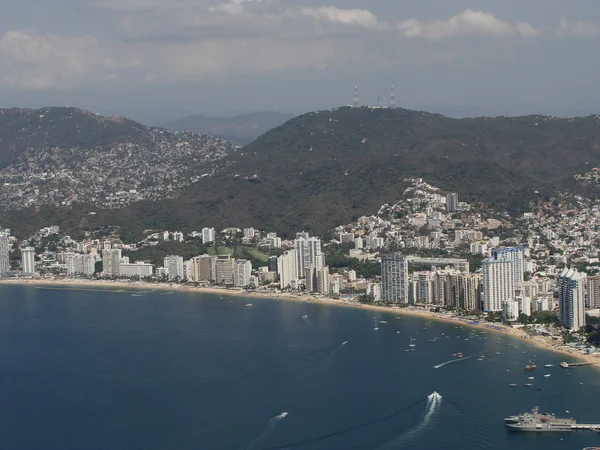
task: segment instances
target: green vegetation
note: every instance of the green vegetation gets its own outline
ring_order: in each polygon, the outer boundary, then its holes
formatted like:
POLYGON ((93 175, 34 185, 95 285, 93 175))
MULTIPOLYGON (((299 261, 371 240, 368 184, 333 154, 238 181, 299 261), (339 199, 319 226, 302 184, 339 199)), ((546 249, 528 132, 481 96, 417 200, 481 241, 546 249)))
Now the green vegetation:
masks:
MULTIPOLYGON (((91 208, 76 204, 69 210, 48 207, 3 216, 3 225, 25 232, 54 222, 73 236, 108 224, 117 225, 128 239, 141 236, 141 231, 150 228, 189 231, 209 225, 221 228, 228 226, 248 226, 277 231, 285 237, 302 229, 318 235, 336 226, 377 211, 382 204, 396 202, 405 186, 404 178, 419 177, 446 190, 459 192, 460 199, 516 214, 525 210, 532 199, 548 197, 558 190, 577 190, 573 175, 600 166, 600 123, 595 116, 573 119, 560 119, 540 116, 452 119, 436 114, 405 110, 341 108, 302 115, 266 133, 239 152, 232 152, 224 162, 227 169, 213 176, 199 180, 174 199, 140 202, 118 211, 99 211, 93 216, 85 216, 91 208)), ((31 129, 41 139, 49 124, 16 122, 7 132, 0 128, 0 147, 10 149, 19 128, 31 129)), ((136 127, 127 122, 114 124, 100 121, 103 132, 97 136, 90 134, 86 141, 105 141, 122 133, 136 133, 136 127)), ((63 124, 65 144, 73 145, 71 127, 63 124)), ((12 157, 5 153, 0 163, 12 157)))

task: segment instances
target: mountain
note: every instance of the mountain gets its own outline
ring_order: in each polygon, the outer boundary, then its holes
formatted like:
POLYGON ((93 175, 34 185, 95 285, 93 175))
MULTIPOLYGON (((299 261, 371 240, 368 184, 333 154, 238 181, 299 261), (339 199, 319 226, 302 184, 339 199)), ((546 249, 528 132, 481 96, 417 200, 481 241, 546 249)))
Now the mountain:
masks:
POLYGON ((0 192, 0 212, 44 205, 69 206, 75 203, 86 203, 102 209, 119 208, 140 200, 155 200, 174 197, 185 187, 216 171, 227 154, 234 152, 234 147, 223 139, 187 132, 171 132, 157 128, 149 128, 122 117, 103 117, 89 111, 73 108, 43 108, 39 109, 0 109, 0 183, 4 186, 0 192))
MULTIPOLYGON (((589 172, 591 168, 600 166, 600 119, 596 116, 568 119, 541 116, 452 119, 436 114, 400 109, 341 108, 302 115, 266 133, 241 150, 229 152, 225 146, 209 175, 188 184, 184 178, 170 178, 171 186, 182 184, 182 189, 167 198, 148 198, 129 204, 121 209, 99 208, 94 216, 88 216, 89 206, 74 202, 70 210, 47 206, 36 212, 4 214, 1 225, 27 229, 55 223, 68 228, 74 234, 110 225, 118 226, 128 236, 140 236, 144 229, 164 229, 189 231, 207 226, 252 226, 287 233, 303 230, 320 233, 366 214, 374 214, 382 204, 396 202, 406 186, 404 178, 419 177, 449 192, 458 192, 460 198, 517 214, 528 209, 531 201, 563 191, 577 191, 574 175, 589 172)), ((178 136, 194 139, 192 134, 168 134, 170 144, 178 136)), ((161 131, 147 130, 147 138, 159 139, 161 131)), ((33 121, 27 133, 33 133, 40 125, 33 121)))
POLYGON ((199 133, 203 133, 220 137, 236 145, 246 145, 248 144, 264 133, 290 120, 294 116, 276 112, 256 112, 247 114, 230 117, 209 117, 198 115, 185 117, 164 125, 165 128, 173 130, 187 130, 199 133))

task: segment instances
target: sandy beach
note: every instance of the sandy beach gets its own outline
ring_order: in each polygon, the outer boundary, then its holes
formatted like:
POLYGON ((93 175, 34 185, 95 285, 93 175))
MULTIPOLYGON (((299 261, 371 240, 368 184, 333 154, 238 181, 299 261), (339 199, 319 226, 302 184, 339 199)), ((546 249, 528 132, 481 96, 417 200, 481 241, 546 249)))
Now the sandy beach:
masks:
POLYGON ((367 310, 406 316, 420 317, 426 319, 447 322, 480 329, 488 330, 501 334, 506 334, 536 346, 565 356, 565 361, 569 363, 591 363, 596 370, 600 370, 600 353, 594 354, 583 354, 575 349, 563 345, 561 341, 554 341, 551 337, 538 335, 530 336, 522 329, 506 326, 501 324, 481 322, 477 323, 468 323, 472 320, 445 313, 437 313, 411 307, 402 308, 364 304, 347 300, 329 298, 307 294, 297 294, 268 291, 248 291, 241 289, 232 289, 213 287, 200 287, 170 283, 157 283, 97 280, 64 279, 12 279, 1 280, 0 284, 11 284, 40 286, 81 290, 89 290, 94 288, 122 290, 158 290, 176 292, 192 292, 251 298, 279 299, 283 300, 363 309, 367 310))

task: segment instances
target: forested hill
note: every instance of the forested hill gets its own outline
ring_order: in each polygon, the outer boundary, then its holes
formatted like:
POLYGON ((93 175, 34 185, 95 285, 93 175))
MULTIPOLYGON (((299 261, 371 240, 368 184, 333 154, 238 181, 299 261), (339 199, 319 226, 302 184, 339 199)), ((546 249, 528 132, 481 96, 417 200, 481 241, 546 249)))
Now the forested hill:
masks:
POLYGON ((397 201, 404 188, 403 178, 419 177, 448 191, 456 191, 463 199, 517 212, 527 209, 530 200, 553 193, 560 189, 575 189, 573 176, 600 165, 600 119, 596 116, 568 119, 541 116, 452 119, 436 114, 400 109, 341 108, 302 115, 266 133, 240 151, 227 154, 222 161, 222 168, 209 177, 201 179, 184 190, 174 199, 132 203, 118 214, 98 213, 96 223, 119 225, 127 229, 162 228, 188 230, 209 226, 251 226, 284 232, 304 229, 319 233, 362 215, 375 213, 382 204, 397 201))

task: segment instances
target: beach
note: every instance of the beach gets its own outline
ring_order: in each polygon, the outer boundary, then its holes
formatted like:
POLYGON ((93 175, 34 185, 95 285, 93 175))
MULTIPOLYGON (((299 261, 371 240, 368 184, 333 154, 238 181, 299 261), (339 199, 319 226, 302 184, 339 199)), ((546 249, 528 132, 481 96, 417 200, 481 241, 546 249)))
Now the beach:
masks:
POLYGON ((154 283, 135 281, 130 282, 124 281, 68 279, 18 279, 0 280, 0 285, 5 284, 43 286, 49 288, 63 288, 81 290, 88 290, 96 288, 113 288, 120 291, 124 289, 139 290, 159 290, 175 292, 192 292, 231 296, 243 297, 249 300, 254 297, 269 299, 312 303, 362 309, 415 317, 458 324, 469 327, 493 331, 500 334, 506 334, 541 348, 565 355, 567 363, 582 363, 591 364, 596 370, 600 370, 600 352, 595 354, 584 354, 573 348, 566 346, 561 341, 555 341, 549 336, 536 335, 530 336, 523 329, 507 326, 503 324, 480 322, 474 324, 472 320, 447 313, 438 313, 412 307, 394 307, 372 304, 364 304, 354 301, 311 295, 306 293, 298 294, 262 290, 248 291, 241 289, 236 289, 212 287, 200 287, 171 283, 154 283))

